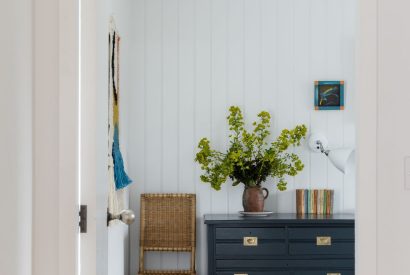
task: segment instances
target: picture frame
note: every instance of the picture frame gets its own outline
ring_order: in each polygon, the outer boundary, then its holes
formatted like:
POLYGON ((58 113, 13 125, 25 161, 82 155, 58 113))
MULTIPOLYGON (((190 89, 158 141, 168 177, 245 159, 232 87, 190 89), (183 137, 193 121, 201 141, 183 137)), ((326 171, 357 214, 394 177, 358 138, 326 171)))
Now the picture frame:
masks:
POLYGON ((344 110, 345 107, 344 102, 344 97, 345 93, 344 88, 344 81, 315 81, 314 98, 314 106, 315 110, 344 110))

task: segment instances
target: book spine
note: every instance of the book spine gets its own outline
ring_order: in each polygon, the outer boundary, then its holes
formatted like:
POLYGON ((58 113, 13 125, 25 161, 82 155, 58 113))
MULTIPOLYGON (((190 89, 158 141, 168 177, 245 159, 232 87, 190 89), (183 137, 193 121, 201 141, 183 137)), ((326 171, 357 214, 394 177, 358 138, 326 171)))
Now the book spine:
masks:
POLYGON ((325 188, 324 192, 324 196, 323 207, 323 214, 326 215, 327 211, 327 191, 325 188))
POLYGON ((330 215, 331 209, 330 211, 331 201, 331 190, 327 190, 327 206, 326 210, 327 208, 326 214, 329 215, 330 215))
POLYGON ((301 195, 302 193, 300 189, 299 189, 295 192, 297 192, 297 208, 298 214, 302 214, 302 204, 303 200, 301 195))
POLYGON ((302 204, 302 200, 303 202, 302 197, 303 193, 301 189, 297 189, 296 192, 296 204, 297 214, 302 214, 303 209, 302 204))
POLYGON ((305 208, 307 215, 309 212, 309 191, 308 189, 304 192, 306 192, 305 196, 306 194, 306 200, 305 205, 306 203, 306 210, 305 208))
POLYGON ((319 190, 319 210, 318 214, 323 214, 323 190, 319 190))
POLYGON ((318 191, 316 188, 314 191, 314 208, 313 213, 316 214, 318 213, 317 209, 318 203, 317 204, 318 196, 318 191))
POLYGON ((298 189, 295 190, 296 204, 296 213, 299 214, 299 194, 298 189))
POLYGON ((331 213, 329 214, 333 214, 334 200, 334 190, 331 190, 331 213))
POLYGON ((313 215, 314 211, 314 190, 311 190, 310 192, 311 202, 310 200, 311 204, 310 204, 311 206, 311 212, 313 215))
POLYGON ((306 188, 304 191, 304 213, 308 213, 308 196, 307 198, 308 191, 306 188))

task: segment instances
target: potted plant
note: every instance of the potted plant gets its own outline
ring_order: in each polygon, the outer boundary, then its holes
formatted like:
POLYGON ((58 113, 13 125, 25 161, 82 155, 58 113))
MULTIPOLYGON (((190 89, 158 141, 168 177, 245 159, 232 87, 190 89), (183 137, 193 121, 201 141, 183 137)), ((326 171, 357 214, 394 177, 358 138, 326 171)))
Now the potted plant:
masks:
POLYGON ((236 186, 241 183, 245 185, 243 196, 243 203, 244 211, 249 212, 259 212, 263 211, 264 205, 264 200, 268 195, 268 190, 260 185, 269 177, 276 179, 278 190, 282 191, 286 190, 287 183, 285 179, 286 175, 294 176, 305 167, 299 157, 294 153, 287 152, 290 146, 299 146, 302 138, 306 136, 307 129, 305 125, 299 125, 290 130, 286 129, 282 130, 281 134, 272 142, 267 142, 270 135, 270 121, 271 117, 268 112, 263 111, 258 114, 258 120, 253 123, 254 129, 251 131, 246 130, 242 113, 240 108, 236 106, 231 106, 229 110, 229 115, 227 118, 230 128, 230 144, 226 152, 222 152, 212 149, 210 145, 210 141, 206 138, 202 138, 198 145, 199 151, 196 155, 195 161, 199 163, 204 172, 200 177, 203 182, 211 184, 212 188, 216 190, 220 190, 222 184, 226 182, 228 177, 233 181, 232 185, 236 186), (267 191, 264 196, 263 190, 267 191))

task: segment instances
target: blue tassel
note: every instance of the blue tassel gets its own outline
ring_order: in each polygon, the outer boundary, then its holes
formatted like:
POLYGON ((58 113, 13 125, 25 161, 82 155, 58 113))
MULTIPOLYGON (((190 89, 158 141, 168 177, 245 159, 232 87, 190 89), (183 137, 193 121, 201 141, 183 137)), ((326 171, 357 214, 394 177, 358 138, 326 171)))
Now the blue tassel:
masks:
POLYGON ((128 176, 125 171, 124 166, 122 155, 120 150, 119 141, 119 132, 118 125, 116 125, 114 129, 114 139, 113 143, 112 152, 114 164, 114 173, 116 189, 121 189, 127 186, 132 183, 132 181, 128 176))

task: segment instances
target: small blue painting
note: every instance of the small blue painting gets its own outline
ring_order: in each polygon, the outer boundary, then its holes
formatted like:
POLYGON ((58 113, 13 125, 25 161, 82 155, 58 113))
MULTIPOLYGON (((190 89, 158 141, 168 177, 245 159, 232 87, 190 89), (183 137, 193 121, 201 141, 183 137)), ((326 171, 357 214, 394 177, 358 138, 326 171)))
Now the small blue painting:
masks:
POLYGON ((315 91, 314 102, 315 110, 344 110, 344 81, 315 81, 315 91))

